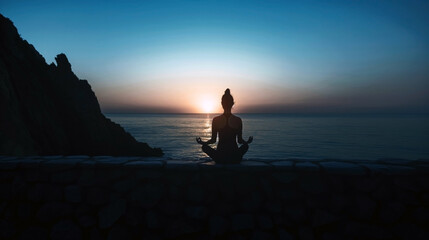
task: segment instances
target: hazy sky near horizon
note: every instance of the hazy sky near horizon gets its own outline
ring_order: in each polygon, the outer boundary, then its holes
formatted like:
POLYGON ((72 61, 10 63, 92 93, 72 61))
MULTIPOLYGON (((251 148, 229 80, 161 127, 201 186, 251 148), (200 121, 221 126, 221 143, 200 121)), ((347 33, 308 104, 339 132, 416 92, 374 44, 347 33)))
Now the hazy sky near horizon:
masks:
POLYGON ((78 78, 89 80, 104 112, 185 112, 220 111, 220 99, 225 89, 230 88, 236 102, 235 110, 239 112, 315 112, 372 111, 429 112, 429 1, 181 1, 15 1, 3 0, 0 4, 1 13, 12 20, 23 38, 30 42, 45 58, 48 63, 53 62, 56 54, 66 53, 78 78))

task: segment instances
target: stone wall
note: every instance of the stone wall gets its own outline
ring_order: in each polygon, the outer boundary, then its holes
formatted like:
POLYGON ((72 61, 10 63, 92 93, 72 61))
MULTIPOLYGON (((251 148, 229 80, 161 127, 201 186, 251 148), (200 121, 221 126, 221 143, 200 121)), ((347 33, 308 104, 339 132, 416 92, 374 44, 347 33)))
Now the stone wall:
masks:
POLYGON ((343 161, 326 160, 320 161, 290 160, 270 162, 245 161, 239 165, 217 165, 205 161, 190 162, 155 159, 72 156, 68 157, 30 157, 26 158, 0 157, 0 239, 126 239, 130 238, 149 239, 169 238, 232 239, 429 239, 429 161, 382 160, 376 161, 343 161))

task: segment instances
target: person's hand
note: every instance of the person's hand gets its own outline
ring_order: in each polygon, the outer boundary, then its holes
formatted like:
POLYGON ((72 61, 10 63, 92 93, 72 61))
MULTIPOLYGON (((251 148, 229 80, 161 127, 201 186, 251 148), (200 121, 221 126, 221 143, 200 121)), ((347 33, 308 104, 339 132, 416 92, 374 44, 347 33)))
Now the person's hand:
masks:
POLYGON ((253 136, 250 136, 248 139, 247 144, 250 144, 253 140, 253 136))
POLYGON ((202 145, 205 143, 200 139, 202 138, 198 137, 196 139, 197 143, 201 144, 202 145))

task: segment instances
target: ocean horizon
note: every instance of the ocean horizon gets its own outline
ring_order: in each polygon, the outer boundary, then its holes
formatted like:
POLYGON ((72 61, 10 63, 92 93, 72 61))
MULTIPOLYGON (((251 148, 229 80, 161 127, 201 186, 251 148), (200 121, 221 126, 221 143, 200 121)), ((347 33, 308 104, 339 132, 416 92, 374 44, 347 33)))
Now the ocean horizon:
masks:
MULTIPOLYGON (((253 136, 254 140, 244 158, 268 161, 293 158, 300 159, 327 159, 374 160, 386 158, 415 160, 420 159, 429 159, 429 115, 361 114, 312 114, 240 113, 236 115, 243 119, 243 139, 253 136)), ((166 159, 200 160, 209 158, 201 150, 201 145, 196 143, 195 138, 200 137, 204 140, 208 140, 211 135, 211 121, 216 114, 170 113, 106 113, 106 117, 119 124, 139 141, 148 143, 152 147, 158 147, 162 149, 166 159)))

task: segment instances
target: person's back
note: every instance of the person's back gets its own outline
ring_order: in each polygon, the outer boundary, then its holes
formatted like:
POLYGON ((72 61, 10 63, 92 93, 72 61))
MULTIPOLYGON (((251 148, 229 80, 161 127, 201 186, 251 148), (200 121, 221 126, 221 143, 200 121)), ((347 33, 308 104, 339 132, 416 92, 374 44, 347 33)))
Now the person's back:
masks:
POLYGON ((217 147, 217 150, 221 152, 229 152, 237 150, 238 148, 236 140, 238 134, 239 134, 241 127, 241 119, 233 115, 224 115, 224 114, 217 117, 213 119, 213 127, 216 127, 218 130, 219 139, 217 147))
POLYGON ((242 138, 242 122, 240 118, 232 114, 231 111, 234 102, 229 90, 228 88, 222 98, 222 105, 224 109, 224 114, 221 115, 214 118, 212 124, 212 138, 204 143, 201 138, 197 138, 197 142, 203 145, 202 150, 218 163, 239 163, 248 149, 248 144, 252 142, 253 137, 249 137, 249 141, 244 141, 242 138), (208 145, 216 142, 217 135, 219 135, 219 141, 216 150, 208 146, 208 145), (243 145, 238 148, 237 142, 243 145))

